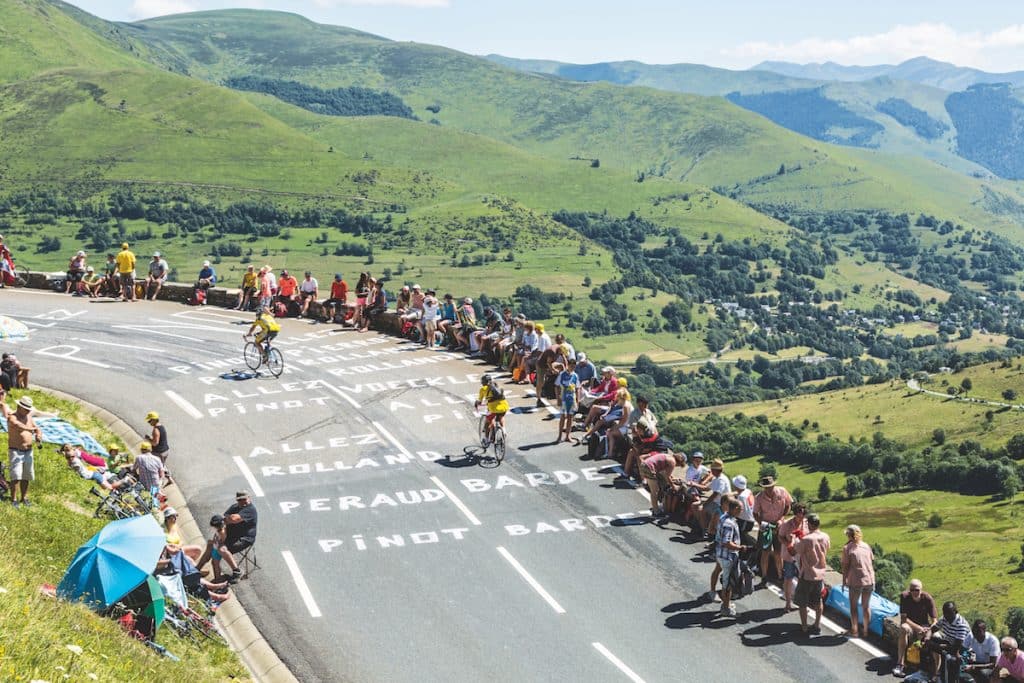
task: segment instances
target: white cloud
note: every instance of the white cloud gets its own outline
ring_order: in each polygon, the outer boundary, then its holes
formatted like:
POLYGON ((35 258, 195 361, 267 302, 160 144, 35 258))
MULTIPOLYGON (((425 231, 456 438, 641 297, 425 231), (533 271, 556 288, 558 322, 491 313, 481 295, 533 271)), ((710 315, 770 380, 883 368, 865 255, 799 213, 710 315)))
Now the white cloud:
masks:
POLYGON ((749 42, 722 51, 724 55, 753 62, 767 60, 783 60, 803 63, 831 61, 847 64, 863 65, 901 62, 914 57, 925 56, 959 65, 999 71, 1024 68, 1024 24, 1011 25, 994 31, 960 32, 946 24, 934 23, 922 23, 913 25, 898 25, 883 33, 836 39, 813 37, 789 43, 749 42))
POLYGON ((451 6, 451 0, 313 0, 313 4, 322 8, 327 8, 339 6, 351 6, 382 7, 391 6, 417 8, 447 8, 451 6))
POLYGON ((143 19, 174 14, 184 13, 197 11, 200 8, 195 3, 188 0, 134 0, 129 11, 132 16, 137 19, 143 19))

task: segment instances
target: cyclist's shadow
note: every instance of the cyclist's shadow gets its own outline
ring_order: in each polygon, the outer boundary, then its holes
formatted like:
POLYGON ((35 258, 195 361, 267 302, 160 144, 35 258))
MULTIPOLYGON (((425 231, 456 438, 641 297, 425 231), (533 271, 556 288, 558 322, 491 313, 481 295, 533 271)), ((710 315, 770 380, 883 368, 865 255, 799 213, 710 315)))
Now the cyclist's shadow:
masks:
POLYGON ((263 373, 246 369, 247 370, 233 370, 220 374, 218 378, 229 381, 245 381, 254 379, 258 379, 262 377, 269 377, 273 378, 270 373, 263 373))
POLYGON ((456 469, 471 467, 494 468, 498 467, 500 463, 493 455, 489 455, 480 445, 476 444, 463 447, 461 455, 446 454, 436 462, 445 467, 456 469))

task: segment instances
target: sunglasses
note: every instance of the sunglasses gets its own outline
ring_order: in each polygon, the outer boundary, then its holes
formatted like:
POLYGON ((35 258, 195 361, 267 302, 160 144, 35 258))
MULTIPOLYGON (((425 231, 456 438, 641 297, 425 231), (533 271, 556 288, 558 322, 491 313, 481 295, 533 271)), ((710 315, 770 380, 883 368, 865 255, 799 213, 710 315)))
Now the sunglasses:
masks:
POLYGON ((913 588, 908 591, 911 593, 920 593, 921 591, 921 589, 917 588, 913 588))
POLYGON ((1009 653, 1013 652, 1016 648, 1008 647, 1000 647, 1001 651, 1005 653, 1009 653))

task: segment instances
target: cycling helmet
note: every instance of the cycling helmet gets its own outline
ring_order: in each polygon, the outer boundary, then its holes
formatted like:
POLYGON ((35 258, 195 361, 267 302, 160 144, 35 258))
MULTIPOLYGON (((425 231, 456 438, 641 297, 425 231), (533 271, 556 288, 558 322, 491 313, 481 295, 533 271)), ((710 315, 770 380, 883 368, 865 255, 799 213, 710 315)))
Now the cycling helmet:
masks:
POLYGON ((481 378, 481 383, 482 385, 486 385, 490 384, 492 379, 491 375, 488 374, 484 374, 481 378))

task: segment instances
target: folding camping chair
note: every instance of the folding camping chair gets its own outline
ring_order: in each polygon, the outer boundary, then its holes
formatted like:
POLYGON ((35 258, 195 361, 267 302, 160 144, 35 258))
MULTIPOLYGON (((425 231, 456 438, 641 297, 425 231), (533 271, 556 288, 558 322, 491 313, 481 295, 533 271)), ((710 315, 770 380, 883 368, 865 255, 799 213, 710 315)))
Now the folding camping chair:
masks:
POLYGON ((256 548, 256 542, 237 554, 237 561, 242 573, 242 579, 248 579, 250 572, 261 568, 257 561, 256 548))

